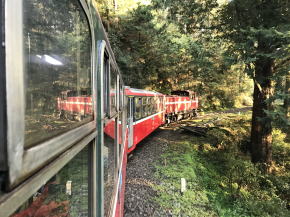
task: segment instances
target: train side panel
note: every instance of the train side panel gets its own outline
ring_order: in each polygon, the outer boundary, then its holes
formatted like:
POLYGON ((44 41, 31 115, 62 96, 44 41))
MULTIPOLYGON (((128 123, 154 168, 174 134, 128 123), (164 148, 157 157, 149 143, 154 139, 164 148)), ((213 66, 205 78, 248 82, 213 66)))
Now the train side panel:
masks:
POLYGON ((133 118, 134 120, 132 124, 133 133, 131 134, 133 142, 132 141, 131 147, 128 147, 128 154, 135 149, 138 143, 139 143, 145 138, 149 135, 160 126, 164 124, 165 108, 164 104, 165 100, 164 99, 164 95, 156 92, 144 90, 135 89, 131 88, 127 88, 126 93, 127 97, 131 97, 134 103, 133 107, 133 118))
POLYGON ((169 96, 166 96, 165 100, 166 112, 165 116, 167 124, 168 123, 185 118, 194 116, 197 114, 198 104, 198 98, 197 98, 195 93, 191 91, 177 91, 177 93, 187 94, 187 96, 182 95, 182 96, 173 95, 169 96))
POLYGON ((134 132, 134 140, 133 147, 128 150, 128 152, 130 152, 135 149, 136 145, 139 143, 154 131, 160 126, 163 124, 164 124, 164 118, 163 118, 165 113, 164 112, 160 112, 160 113, 155 114, 139 121, 134 122, 134 128, 133 126, 134 132))

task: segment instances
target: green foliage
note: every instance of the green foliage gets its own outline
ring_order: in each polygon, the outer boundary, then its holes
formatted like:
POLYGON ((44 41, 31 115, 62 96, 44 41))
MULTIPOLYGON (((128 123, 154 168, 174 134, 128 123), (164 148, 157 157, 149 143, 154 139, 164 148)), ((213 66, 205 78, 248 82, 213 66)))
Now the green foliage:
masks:
POLYGON ((162 8, 163 10, 167 10, 167 18, 172 21, 176 23, 179 27, 180 31, 187 33, 195 33, 195 29, 201 29, 209 27, 209 20, 213 15, 213 9, 217 7, 218 5, 216 0, 185 0, 181 1, 169 0, 152 0, 154 8, 162 8))
MULTIPOLYGON (((206 138, 200 137, 183 137, 183 141, 177 142, 170 144, 169 149, 162 157, 162 160, 157 167, 156 175, 161 183, 156 189, 160 192, 156 199, 163 209, 173 214, 173 216, 223 216, 227 217, 254 216, 278 216, 289 216, 290 212, 286 207, 289 202, 289 174, 290 168, 283 171, 286 173, 281 173, 281 166, 277 166, 277 173, 265 175, 261 172, 259 165, 255 165, 251 162, 249 157, 240 151, 241 144, 248 137, 250 129, 250 114, 243 114, 238 116, 229 116, 218 122, 223 128, 215 128, 209 131, 206 138), (180 178, 185 178, 187 182, 187 191, 183 194, 180 193, 180 178)), ((274 158, 280 163, 283 155, 283 160, 289 162, 289 158, 285 159, 290 149, 285 142, 285 135, 278 130, 275 130, 274 153, 274 158)))
MULTIPOLYGON (((290 40, 290 22, 290 15, 289 11, 290 7, 288 0, 272 0, 268 1, 256 0, 234 0, 224 5, 219 12, 220 21, 224 24, 220 28, 223 38, 231 42, 232 46, 228 47, 229 51, 236 54, 235 59, 241 61, 246 65, 246 72, 254 79, 257 84, 261 84, 265 83, 267 79, 275 83, 275 93, 268 97, 265 103, 270 105, 276 100, 285 100, 289 94, 288 90, 284 88, 286 82, 282 82, 289 72, 290 56, 289 48, 290 40), (264 69, 271 60, 273 64, 273 76, 266 75, 264 69), (264 70, 262 75, 257 73, 264 70)), ((287 111, 280 105, 276 103, 268 109, 270 111, 265 111, 269 119, 274 122, 278 126, 289 125, 289 120, 287 121, 285 114, 287 111)))
MULTIPOLYGON (((249 82, 249 79, 243 75, 243 70, 244 66, 236 65, 230 67, 224 64, 223 49, 220 49, 220 44, 223 44, 220 39, 211 37, 211 31, 202 32, 201 27, 195 32, 195 35, 182 33, 180 31, 180 26, 172 20, 167 21, 168 12, 163 9, 158 9, 158 4, 153 7, 140 5, 125 16, 117 16, 111 19, 109 36, 119 64, 127 85, 139 88, 153 89, 165 93, 169 93, 173 90, 178 89, 193 89, 199 93, 202 107, 216 109, 243 105, 244 98, 249 98, 252 86, 249 82)), ((213 7, 209 4, 207 7, 213 7)))

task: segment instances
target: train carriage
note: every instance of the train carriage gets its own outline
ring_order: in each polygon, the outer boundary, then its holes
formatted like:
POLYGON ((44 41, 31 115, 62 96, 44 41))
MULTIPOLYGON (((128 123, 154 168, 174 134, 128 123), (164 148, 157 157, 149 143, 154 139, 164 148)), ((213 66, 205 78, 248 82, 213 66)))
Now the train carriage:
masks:
POLYGON ((51 216, 123 216, 125 174, 127 156, 126 125, 127 107, 124 92, 124 85, 95 5, 92 0, 1 0, 0 5, 1 16, 0 84, 0 217, 51 216))
POLYGON ((136 145, 155 130, 161 125, 164 124, 164 119, 165 111, 164 100, 165 96, 162 94, 157 92, 145 90, 136 89, 132 88, 126 88, 125 94, 126 94, 128 101, 128 131, 129 129, 128 136, 128 153, 135 149, 136 145))
POLYGON ((167 95, 165 99, 166 112, 165 119, 166 119, 166 123, 170 123, 170 122, 179 120, 184 118, 196 116, 197 115, 198 103, 198 98, 195 92, 187 90, 182 91, 178 90, 180 91, 173 91, 171 95, 167 95))

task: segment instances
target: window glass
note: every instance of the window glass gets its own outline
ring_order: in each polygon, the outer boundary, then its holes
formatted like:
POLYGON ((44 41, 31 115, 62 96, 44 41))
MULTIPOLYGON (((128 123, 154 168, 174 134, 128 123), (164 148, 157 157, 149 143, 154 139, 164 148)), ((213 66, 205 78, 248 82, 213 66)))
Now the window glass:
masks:
POLYGON ((109 114, 108 112, 109 104, 109 78, 110 70, 109 59, 107 55, 105 53, 103 67, 104 71, 103 78, 103 90, 104 106, 104 112, 105 116, 109 114))
POLYGON ((122 145, 123 141, 123 132, 122 134, 123 128, 123 116, 124 112, 122 111, 120 114, 118 125, 119 136, 118 143, 119 148, 117 149, 119 149, 119 153, 118 153, 121 158, 122 145))
POLYGON ((88 147, 86 147, 78 154, 61 170, 43 186, 39 189, 35 189, 36 193, 17 210, 11 217, 43 216, 61 216, 82 217, 89 216, 88 210, 89 204, 89 194, 88 183, 89 177, 88 173, 89 169, 89 154, 88 147))
POLYGON ((117 101, 116 102, 117 98, 117 74, 115 70, 111 67, 110 82, 110 109, 111 117, 115 114, 116 114, 117 109, 116 105, 117 101))
MULTIPOLYGON (((130 102, 129 104, 130 101, 128 96, 128 98, 126 101, 127 106, 126 104, 127 110, 127 116, 129 119, 130 115, 130 102)), ((135 114, 136 112, 136 107, 135 109, 135 114)), ((130 121, 128 120, 127 120, 128 122, 130 121)), ((136 97, 135 100, 136 102, 136 97)), ((136 103, 135 101, 134 103, 136 103)))
POLYGON ((112 118, 106 125, 104 129, 104 146, 103 150, 104 168, 104 197, 105 217, 109 214, 112 198, 114 191, 115 178, 116 166, 115 168, 116 162, 116 154, 117 156, 116 149, 117 149, 116 144, 115 138, 116 128, 116 121, 112 118))
POLYGON ((149 97, 148 100, 148 115, 154 114, 153 113, 153 108, 152 101, 152 97, 149 97))
POLYGON ((157 102, 156 105, 157 103, 157 112, 160 112, 160 97, 158 97, 156 98, 157 102))
POLYGON ((142 98, 140 97, 136 98, 135 99, 135 119, 138 120, 142 118, 142 98))
POLYGON ((52 0, 48 1, 38 0, 26 0, 24 3, 24 40, 26 92, 25 125, 25 149, 45 140, 88 122, 93 119, 91 92, 91 39, 88 22, 81 6, 78 0, 52 0))
POLYGON ((148 114, 147 99, 147 97, 143 97, 142 100, 142 117, 146 117, 148 114))
POLYGON ((157 113, 157 101, 156 97, 153 97, 152 101, 153 99, 153 113, 157 113))
POLYGON ((124 94, 124 89, 123 84, 121 80, 119 80, 119 90, 120 94, 119 101, 119 110, 122 110, 124 105, 124 98, 123 100, 124 94))

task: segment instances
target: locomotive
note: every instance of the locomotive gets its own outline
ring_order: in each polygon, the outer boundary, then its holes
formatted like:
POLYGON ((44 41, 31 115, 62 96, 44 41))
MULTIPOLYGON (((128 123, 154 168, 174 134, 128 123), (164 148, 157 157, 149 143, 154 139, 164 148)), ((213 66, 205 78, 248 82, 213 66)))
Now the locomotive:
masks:
POLYGON ((127 154, 133 151, 142 140, 161 125, 166 123, 195 115, 198 107, 198 99, 194 93, 189 91, 177 91, 168 96, 157 92, 126 87, 124 83, 94 1, 90 0, 1 0, 0 5, 1 46, 0 53, 0 142, 0 217, 53 216, 66 216, 119 217, 123 215, 127 154))

